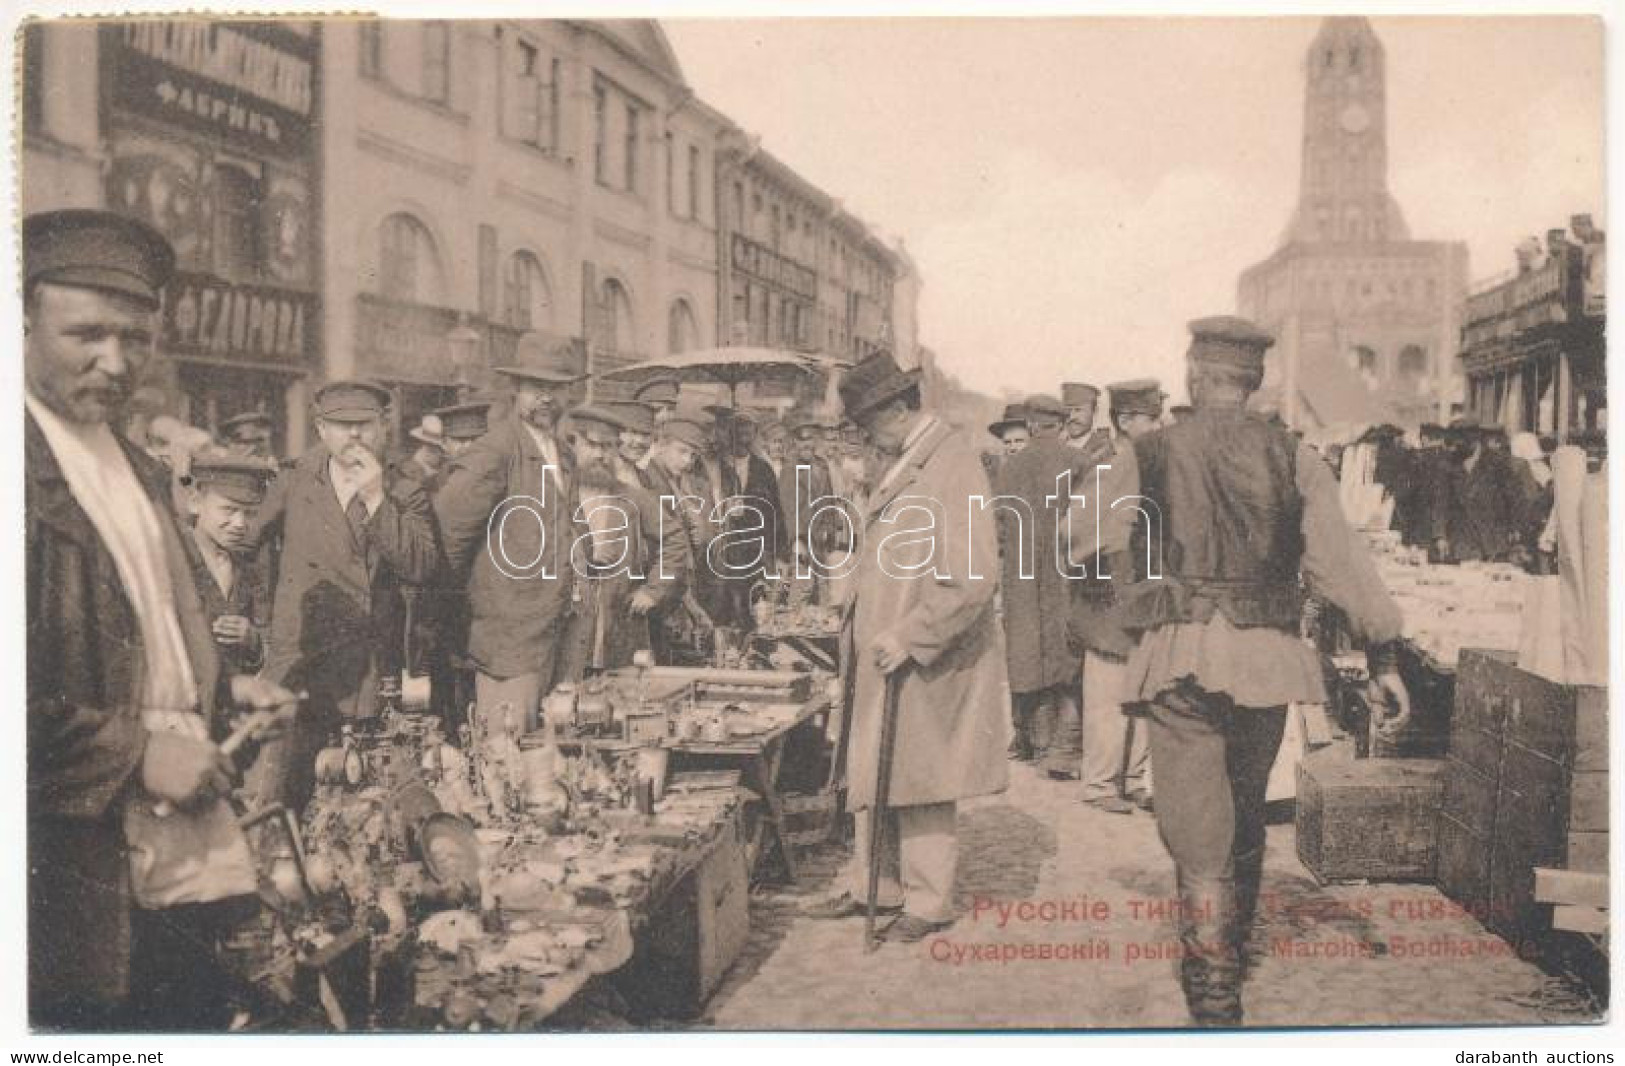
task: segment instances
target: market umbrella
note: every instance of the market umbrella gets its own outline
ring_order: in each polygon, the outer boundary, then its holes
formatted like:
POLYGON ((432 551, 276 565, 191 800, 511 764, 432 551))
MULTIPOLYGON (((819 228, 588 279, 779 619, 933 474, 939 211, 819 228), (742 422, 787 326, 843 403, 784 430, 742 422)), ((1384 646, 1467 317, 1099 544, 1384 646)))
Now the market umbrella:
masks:
POLYGON ((786 382, 825 370, 827 362, 791 350, 755 347, 722 347, 651 358, 633 365, 606 372, 601 376, 604 380, 636 383, 658 376, 675 376, 681 383, 726 385, 730 391, 730 402, 736 400, 736 387, 743 382, 786 382))

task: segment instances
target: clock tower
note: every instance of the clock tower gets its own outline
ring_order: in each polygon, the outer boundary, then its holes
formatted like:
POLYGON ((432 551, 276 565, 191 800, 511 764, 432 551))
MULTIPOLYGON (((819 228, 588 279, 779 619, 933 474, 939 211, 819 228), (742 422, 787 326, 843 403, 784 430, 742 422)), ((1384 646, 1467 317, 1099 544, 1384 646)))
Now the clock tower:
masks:
POLYGON ((1306 87, 1299 201, 1283 243, 1361 243, 1408 239, 1408 230, 1399 207, 1388 191, 1385 92, 1385 57, 1382 44, 1364 17, 1334 17, 1325 19, 1306 56, 1306 87))

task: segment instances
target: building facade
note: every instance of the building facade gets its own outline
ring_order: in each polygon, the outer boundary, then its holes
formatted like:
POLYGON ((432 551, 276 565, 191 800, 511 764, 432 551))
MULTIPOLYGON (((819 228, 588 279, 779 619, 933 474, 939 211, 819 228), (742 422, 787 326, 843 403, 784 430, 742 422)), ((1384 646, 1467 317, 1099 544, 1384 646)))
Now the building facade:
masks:
POLYGON ((1480 421, 1564 439, 1582 430, 1605 428, 1606 386, 1606 236, 1594 227, 1588 215, 1571 218, 1570 230, 1550 229, 1543 244, 1533 237, 1518 249, 1516 273, 1482 284, 1466 300, 1461 338, 1461 358, 1467 377, 1467 407, 1480 421))
POLYGON ((1268 360, 1262 401, 1275 405, 1290 424, 1307 430, 1388 421, 1406 426, 1444 415, 1463 389, 1455 342, 1468 271, 1464 242, 1412 240, 1404 216, 1387 187, 1385 51, 1364 17, 1326 18, 1308 53, 1299 201, 1276 252, 1240 275, 1237 300, 1239 312, 1271 330, 1278 338, 1268 360))
POLYGON ((271 413, 279 450, 295 454, 309 442, 309 384, 329 377, 367 377, 391 387, 398 429, 411 428, 425 412, 488 383, 491 367, 514 361, 519 336, 534 330, 546 339, 544 359, 597 373, 659 354, 747 342, 829 353, 846 362, 883 347, 913 350, 914 306, 899 307, 893 292, 918 293, 912 262, 695 95, 656 20, 454 20, 331 19, 311 21, 190 20, 30 23, 23 46, 23 208, 103 207, 152 221, 176 245, 182 274, 166 305, 159 370, 181 418, 209 429, 245 409, 271 413))
POLYGON ((716 343, 716 231, 713 152, 726 120, 696 99, 657 23, 650 21, 361 21, 328 22, 324 56, 330 92, 326 125, 328 314, 325 323, 334 373, 373 377, 397 388, 397 414, 405 425, 464 387, 484 384, 489 367, 512 361, 518 336, 530 329, 549 339, 549 358, 585 371, 602 371, 656 354, 716 343))
POLYGON ((320 33, 315 23, 298 21, 129 21, 32 23, 24 33, 22 206, 28 212, 67 207, 101 207, 143 219, 165 234, 175 247, 179 273, 166 301, 158 345, 162 357, 154 372, 176 398, 177 415, 203 427, 252 409, 270 414, 279 445, 299 436, 305 381, 322 367, 319 197, 320 33))

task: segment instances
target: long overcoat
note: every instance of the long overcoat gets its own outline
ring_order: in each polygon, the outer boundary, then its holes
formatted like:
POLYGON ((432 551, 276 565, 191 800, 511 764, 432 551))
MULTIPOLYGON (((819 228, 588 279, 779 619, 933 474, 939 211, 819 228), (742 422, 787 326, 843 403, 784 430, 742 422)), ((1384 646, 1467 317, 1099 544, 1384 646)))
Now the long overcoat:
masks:
MULTIPOLYGON (((60 1013, 67 1002, 111 1008, 127 994, 130 956, 129 860, 123 836, 123 802, 134 784, 147 734, 139 717, 144 655, 139 625, 110 553, 72 493, 41 431, 30 417, 25 420, 25 536, 27 623, 26 690, 29 1010, 35 1024, 76 1024, 60 1013)), ((174 602, 205 714, 210 716, 220 667, 212 634, 189 575, 189 563, 171 505, 171 478, 165 468, 120 438, 121 446, 160 518, 174 602)))
POLYGON ((909 806, 953 801, 1001 791, 1008 785, 1006 753, 1010 732, 1003 635, 993 607, 1000 573, 992 512, 971 505, 970 497, 990 492, 982 466, 961 433, 935 422, 904 459, 904 467, 868 497, 855 594, 843 630, 843 662, 849 674, 851 724, 846 772, 849 809, 863 809, 873 805, 886 680, 874 662, 871 650, 882 633, 899 635, 912 657, 902 679, 889 806, 909 806), (934 534, 934 569, 903 577, 903 568, 925 560, 920 540, 934 534), (928 524, 923 512, 913 507, 936 501, 931 533, 913 533, 928 524))
POLYGON ((557 467, 548 474, 546 460, 532 433, 514 416, 509 416, 453 460, 433 503, 453 581, 466 579, 470 618, 467 654, 484 674, 504 679, 538 671, 545 664, 554 663, 563 640, 576 582, 570 554, 575 540, 589 532, 585 521, 576 521, 579 500, 574 455, 560 440, 557 467))
MULTIPOLYGON (((997 496, 1011 499, 996 509, 1002 555, 1002 606, 1006 640, 1009 685, 1013 693, 1027 693, 1076 682, 1079 658, 1068 641, 1068 621, 1072 608, 1072 586, 1061 567, 1070 565, 1067 545, 1058 536, 1071 501, 1057 498, 1057 478, 1074 469, 1079 453, 1056 438, 1040 436, 1020 452, 1005 459, 994 482, 997 496)), ((1070 491, 1093 494, 1093 485, 1080 482, 1070 491)))

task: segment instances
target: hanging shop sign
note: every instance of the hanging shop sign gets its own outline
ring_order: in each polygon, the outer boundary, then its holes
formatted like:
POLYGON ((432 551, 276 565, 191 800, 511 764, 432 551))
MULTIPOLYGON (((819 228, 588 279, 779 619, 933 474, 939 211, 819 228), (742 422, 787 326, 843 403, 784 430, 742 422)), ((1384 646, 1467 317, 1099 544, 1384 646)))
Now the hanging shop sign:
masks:
POLYGON ((292 369, 304 369, 313 348, 311 336, 315 321, 314 298, 311 294, 262 286, 234 284, 208 275, 181 274, 172 282, 165 307, 164 342, 169 354, 235 362, 284 365, 292 369))
POLYGON ((301 156, 309 153, 315 78, 315 50, 311 41, 274 24, 225 21, 145 20, 105 23, 100 34, 104 109, 133 112, 216 136, 246 149, 286 156, 301 156))

